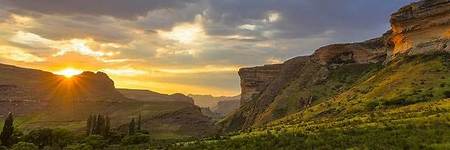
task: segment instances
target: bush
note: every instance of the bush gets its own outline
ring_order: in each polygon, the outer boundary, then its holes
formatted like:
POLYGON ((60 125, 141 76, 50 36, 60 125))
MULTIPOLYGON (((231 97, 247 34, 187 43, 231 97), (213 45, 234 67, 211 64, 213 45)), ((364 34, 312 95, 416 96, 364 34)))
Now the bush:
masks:
POLYGON ((24 142, 20 142, 12 146, 11 150, 39 150, 39 148, 35 145, 31 143, 24 142))
POLYGON ((94 149, 91 145, 85 144, 77 144, 73 145, 70 145, 64 148, 64 150, 94 150, 94 149))
POLYGON ((141 134, 134 134, 136 135, 126 136, 126 137, 122 139, 122 144, 125 145, 133 145, 147 143, 151 140, 150 139, 149 135, 141 134))
POLYGON ((25 141, 31 143, 35 144, 36 145, 41 149, 46 146, 47 146, 51 145, 52 137, 52 130, 47 128, 43 129, 41 129, 33 130, 26 135, 25 137, 25 141))
POLYGON ((66 146, 71 143, 73 143, 75 138, 72 132, 62 129, 51 129, 45 128, 43 129, 39 129, 31 131, 28 135, 25 136, 25 141, 28 142, 32 143, 36 145, 41 149, 46 146, 53 146, 57 147, 62 148, 66 146))
POLYGON ((102 136, 96 135, 92 135, 87 137, 83 140, 83 143, 91 146, 92 148, 97 149, 102 149, 106 147, 107 146, 107 142, 102 136))
POLYGON ((368 110, 375 110, 379 105, 380 107, 381 103, 379 100, 375 100, 373 101, 372 101, 368 103, 367 104, 366 106, 368 110))
POLYGON ((444 94, 445 98, 450 98, 450 91, 445 91, 444 94))

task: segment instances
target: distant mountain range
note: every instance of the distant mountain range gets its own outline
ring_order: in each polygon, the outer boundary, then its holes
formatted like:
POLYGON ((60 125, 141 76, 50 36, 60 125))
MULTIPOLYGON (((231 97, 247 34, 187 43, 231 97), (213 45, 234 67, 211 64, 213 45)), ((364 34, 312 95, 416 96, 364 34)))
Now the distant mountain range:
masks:
POLYGON ((169 101, 174 102, 185 102, 190 104, 194 104, 194 100, 192 98, 179 93, 170 95, 164 94, 162 94, 155 92, 147 90, 131 89, 117 89, 120 93, 126 97, 137 101, 148 102, 165 102, 169 101))
POLYGON ((239 108, 240 104, 240 95, 236 96, 229 96, 231 97, 224 96, 216 97, 209 95, 199 95, 189 94, 188 96, 192 98, 193 98, 195 105, 199 106, 200 107, 209 109, 212 113, 215 113, 220 116, 224 116, 229 113, 239 108))

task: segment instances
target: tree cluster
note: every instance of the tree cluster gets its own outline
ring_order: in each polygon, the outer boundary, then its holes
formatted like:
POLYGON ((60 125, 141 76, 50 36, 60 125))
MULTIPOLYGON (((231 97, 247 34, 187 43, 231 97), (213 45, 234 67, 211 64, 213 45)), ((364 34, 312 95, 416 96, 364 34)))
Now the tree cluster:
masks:
POLYGON ((130 123, 129 124, 128 134, 130 135, 134 135, 137 131, 141 131, 142 129, 142 119, 141 114, 139 114, 137 123, 136 124, 135 118, 132 118, 130 123))
POLYGON ((86 131, 87 135, 101 135, 105 137, 106 137, 109 135, 110 131, 110 118, 107 116, 97 114, 95 115, 90 115, 87 121, 87 126, 86 131))
POLYGON ((13 123, 14 121, 13 114, 10 112, 4 122, 3 130, 2 131, 0 135, 0 140, 3 146, 10 146, 11 142, 11 136, 13 135, 14 129, 13 123))

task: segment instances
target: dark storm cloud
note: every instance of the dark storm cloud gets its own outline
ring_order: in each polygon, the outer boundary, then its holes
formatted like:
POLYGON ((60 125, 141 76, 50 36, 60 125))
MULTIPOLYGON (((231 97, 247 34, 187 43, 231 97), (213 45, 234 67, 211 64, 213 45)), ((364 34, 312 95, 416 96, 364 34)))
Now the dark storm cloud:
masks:
MULTIPOLYGON (((364 38, 377 34, 381 34, 382 30, 386 30, 390 14, 405 4, 415 1, 413 0, 320 0, 284 0, 280 1, 276 0, 211 0, 211 7, 208 11, 208 19, 212 20, 208 30, 210 34, 220 35, 240 33, 235 28, 240 25, 259 20, 265 19, 268 12, 273 11, 280 13, 282 19, 269 25, 266 29, 276 31, 273 38, 294 38, 305 37, 320 34, 326 31, 334 31, 336 35, 341 35, 337 38, 348 40, 364 38)), ((261 33, 258 29, 256 32, 261 33)))
POLYGON ((139 16, 145 16, 149 11, 161 9, 166 9, 171 8, 176 9, 185 7, 187 4, 196 2, 198 0, 0 0, 3 3, 19 9, 23 9, 49 14, 75 15, 78 14, 88 15, 103 16, 103 15, 116 17, 118 18, 131 19, 135 18, 139 16))

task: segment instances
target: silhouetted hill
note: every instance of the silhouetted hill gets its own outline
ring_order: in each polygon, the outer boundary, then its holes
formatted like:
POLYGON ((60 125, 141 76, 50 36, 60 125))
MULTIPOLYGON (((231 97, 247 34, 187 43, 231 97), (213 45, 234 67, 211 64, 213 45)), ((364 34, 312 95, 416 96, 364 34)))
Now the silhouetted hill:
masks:
POLYGON ((155 92, 147 90, 127 89, 118 89, 118 91, 126 97, 134 100, 146 102, 168 102, 172 101, 177 102, 184 102, 192 104, 194 104, 194 100, 192 98, 179 93, 170 95, 164 94, 162 94, 155 92))

